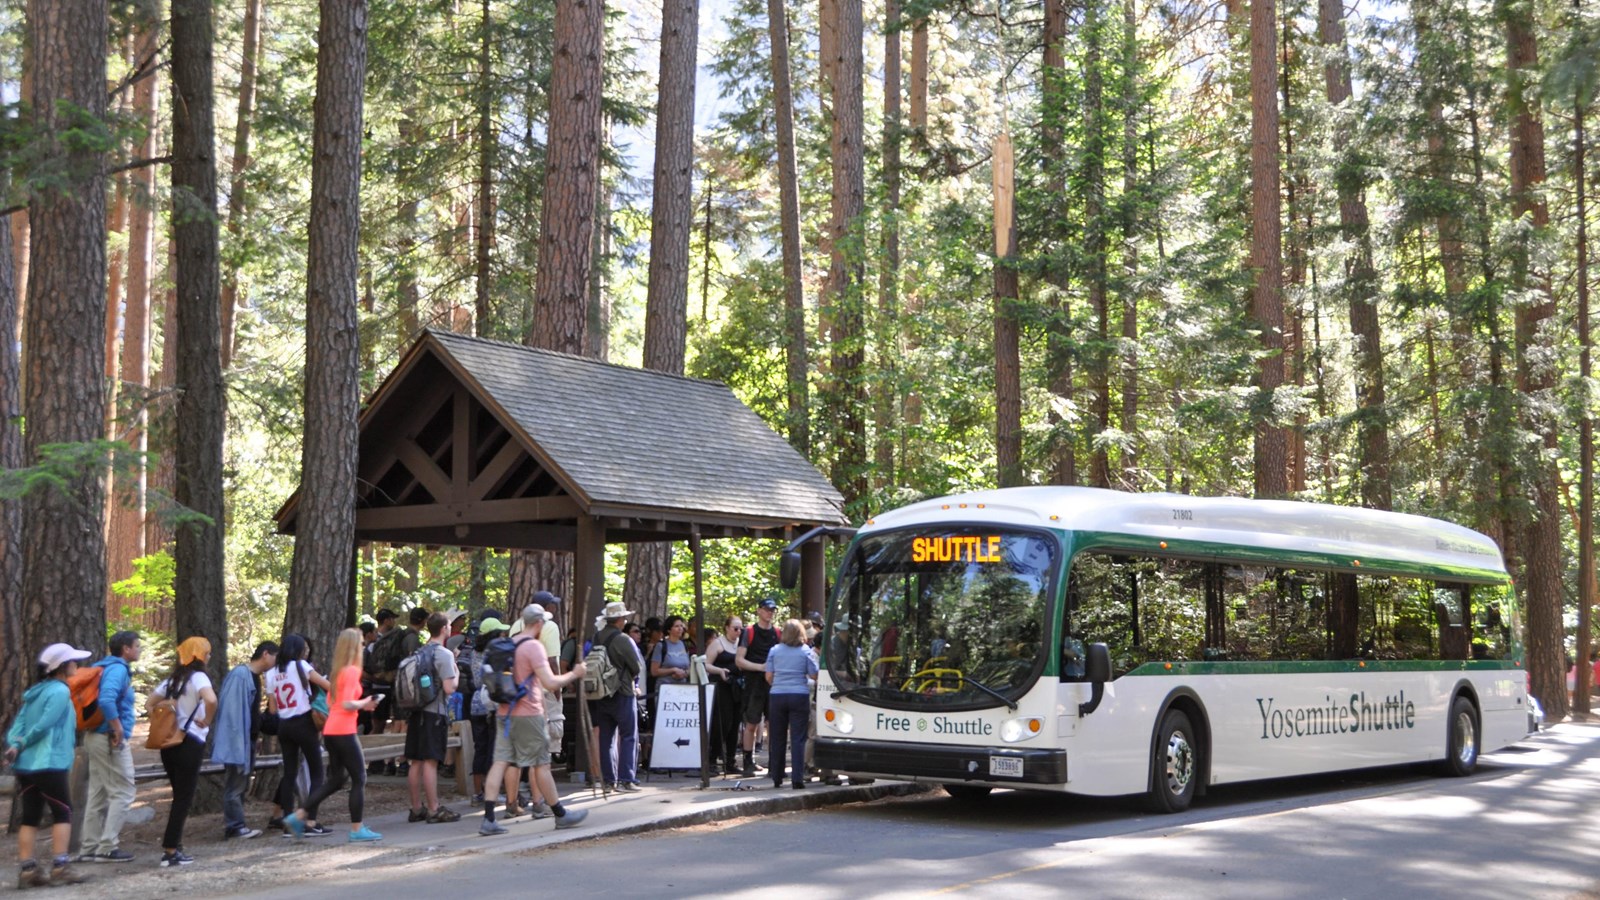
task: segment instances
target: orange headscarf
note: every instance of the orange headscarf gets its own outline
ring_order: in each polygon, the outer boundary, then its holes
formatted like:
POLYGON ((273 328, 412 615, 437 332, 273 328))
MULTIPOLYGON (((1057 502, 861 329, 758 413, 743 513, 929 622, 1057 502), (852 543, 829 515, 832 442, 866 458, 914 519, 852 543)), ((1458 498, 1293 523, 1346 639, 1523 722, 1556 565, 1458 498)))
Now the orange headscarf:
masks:
POLYGON ((177 648, 178 657, 180 665, 187 665, 196 659, 208 661, 211 650, 211 645, 205 637, 195 636, 182 641, 177 648))

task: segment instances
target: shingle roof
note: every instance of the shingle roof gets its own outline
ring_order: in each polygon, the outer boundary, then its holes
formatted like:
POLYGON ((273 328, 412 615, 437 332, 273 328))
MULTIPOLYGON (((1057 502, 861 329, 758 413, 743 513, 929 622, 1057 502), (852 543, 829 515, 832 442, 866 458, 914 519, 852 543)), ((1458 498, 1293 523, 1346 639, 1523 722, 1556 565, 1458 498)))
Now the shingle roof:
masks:
POLYGON ((504 412, 508 427, 522 432, 553 465, 566 487, 585 507, 640 507, 819 524, 844 523, 842 497, 823 475, 721 383, 610 364, 588 358, 432 330, 425 337, 462 372, 488 404, 504 412))

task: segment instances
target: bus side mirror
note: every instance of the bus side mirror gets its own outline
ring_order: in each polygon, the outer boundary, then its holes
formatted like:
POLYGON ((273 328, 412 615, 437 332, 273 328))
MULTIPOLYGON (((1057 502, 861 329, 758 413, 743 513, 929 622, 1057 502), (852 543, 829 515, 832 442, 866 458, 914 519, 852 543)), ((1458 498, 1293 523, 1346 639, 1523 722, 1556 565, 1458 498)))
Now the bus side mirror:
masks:
POLYGON ((792 590, 798 585, 801 569, 801 554, 794 550, 784 550, 780 556, 780 583, 785 590, 792 590))
POLYGON ((1105 683, 1111 680, 1111 662, 1108 646, 1104 643, 1093 643, 1087 647, 1085 677, 1091 684, 1091 696, 1089 701, 1079 705, 1079 717, 1089 715, 1097 709, 1103 698, 1105 683))

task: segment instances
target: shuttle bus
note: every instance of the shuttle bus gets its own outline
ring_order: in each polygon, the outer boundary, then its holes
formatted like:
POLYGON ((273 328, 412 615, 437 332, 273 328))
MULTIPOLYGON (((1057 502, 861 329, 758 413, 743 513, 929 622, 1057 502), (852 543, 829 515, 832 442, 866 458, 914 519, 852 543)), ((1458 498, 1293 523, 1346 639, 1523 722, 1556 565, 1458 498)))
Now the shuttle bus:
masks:
MULTIPOLYGON (((972 493, 913 504, 865 522, 846 548, 829 606, 816 703, 815 765, 842 774, 940 783, 957 799, 976 801, 998 787, 1104 796, 1142 794, 1157 811, 1178 812, 1215 784, 1432 760, 1447 775, 1470 774, 1481 754, 1525 738, 1529 718, 1518 613, 1499 549, 1490 538, 1462 527, 1421 516, 1298 502, 1130 493, 1075 487, 1026 487, 972 493)), ((785 553, 786 579, 794 574, 798 553, 785 553)))

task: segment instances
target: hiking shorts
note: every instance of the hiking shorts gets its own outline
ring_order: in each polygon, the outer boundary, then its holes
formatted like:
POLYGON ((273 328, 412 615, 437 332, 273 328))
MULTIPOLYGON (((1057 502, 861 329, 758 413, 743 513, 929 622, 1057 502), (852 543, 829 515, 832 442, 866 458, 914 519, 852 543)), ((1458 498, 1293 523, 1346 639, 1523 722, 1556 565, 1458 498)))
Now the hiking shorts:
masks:
POLYGON ((771 687, 762 673, 747 673, 745 677, 743 720, 746 724, 758 725, 767 714, 768 698, 771 687))
POLYGON ((443 762, 446 758, 449 735, 449 721, 447 717, 434 713, 422 711, 411 714, 408 722, 405 745, 405 759, 412 761, 428 761, 443 762))
POLYGON ((510 716, 496 722, 494 761, 507 763, 519 767, 547 766, 552 762, 546 720, 542 715, 531 716, 510 716))

